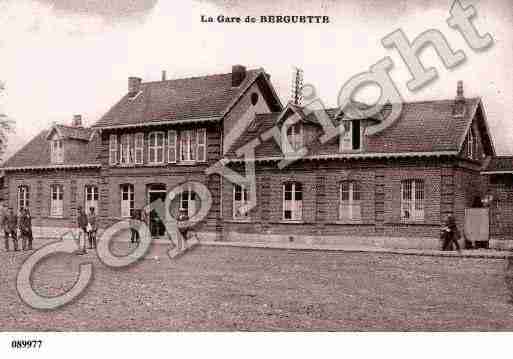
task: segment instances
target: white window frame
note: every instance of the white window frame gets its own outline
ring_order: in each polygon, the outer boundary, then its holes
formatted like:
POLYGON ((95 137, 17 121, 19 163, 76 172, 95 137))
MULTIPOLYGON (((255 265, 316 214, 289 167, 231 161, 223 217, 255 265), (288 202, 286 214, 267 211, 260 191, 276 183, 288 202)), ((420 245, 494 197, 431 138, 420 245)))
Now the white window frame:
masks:
POLYGON ((401 221, 408 222, 417 222, 424 221, 425 209, 425 185, 423 180, 419 179, 407 179, 402 181, 401 182, 401 221))
POLYGON ((28 185, 19 185, 18 188, 18 209, 27 208, 29 208, 30 202, 30 189, 28 185))
POLYGON ((362 150, 362 137, 363 129, 360 120, 344 120, 342 125, 344 126, 344 133, 339 135, 339 152, 358 151, 362 150), (359 148, 353 148, 354 144, 353 129, 355 121, 358 121, 360 129, 358 136, 359 136, 359 148))
POLYGON ((148 164, 160 164, 164 163, 164 151, 166 139, 165 132, 159 131, 154 131, 149 134, 148 143, 148 164), (160 135, 162 139, 162 144, 159 146, 158 141, 160 135), (158 155, 161 154, 160 160, 158 155))
POLYGON ((131 142, 132 138, 131 134, 124 134, 121 136, 120 143, 120 163, 123 165, 127 165, 131 163, 132 163, 132 146, 131 142))
POLYGON ((187 130, 180 131, 180 158, 182 162, 195 162, 197 157, 197 137, 196 139, 197 134, 196 130, 192 129, 187 130))
POLYGON ((180 193, 180 197, 179 208, 181 210, 187 210, 187 215, 188 213, 189 220, 196 214, 197 206, 196 199, 197 201, 197 195, 193 190, 192 192, 192 188, 189 188, 180 193))
POLYGON ((122 184, 120 187, 120 200, 121 218, 131 218, 134 210, 135 210, 135 189, 133 184, 122 184))
POLYGON ((86 185, 84 188, 84 203, 85 213, 89 213, 91 207, 95 208, 95 213, 98 214, 99 209, 98 205, 99 201, 99 191, 98 186, 94 185, 86 185))
MULTIPOLYGON (((286 129, 283 134, 285 137, 282 142, 283 142, 282 148, 284 153, 294 153, 304 147, 304 128, 303 123, 299 122, 295 122, 297 123, 290 124, 286 129)), ((285 121, 284 125, 285 127, 286 123, 285 121)))
POLYGON ((237 220, 246 219, 250 218, 249 211, 243 213, 240 208, 249 205, 249 193, 247 189, 243 186, 237 184, 233 184, 233 219, 237 220), (238 196, 241 199, 237 199, 238 196))
POLYGON ((135 164, 143 164, 144 162, 144 133, 140 132, 135 134, 134 139, 134 148, 135 146, 134 155, 134 160, 135 164))
POLYGON ((361 199, 362 195, 361 184, 356 181, 341 181, 339 187, 339 220, 344 221, 361 221, 362 217, 361 208, 361 199), (347 199, 343 197, 345 197, 343 192, 347 192, 347 199))
POLYGON ((62 218, 64 213, 64 186, 61 184, 51 184, 50 187, 50 217, 58 218, 62 218))
POLYGON ((111 134, 109 137, 109 164, 112 165, 116 165, 118 160, 117 158, 118 152, 117 134, 111 134))
POLYGON ((206 128, 200 128, 196 130, 197 139, 196 142, 196 151, 197 149, 196 160, 199 162, 206 162, 207 146, 206 128))
POLYGON ((168 131, 167 148, 167 153, 168 163, 176 163, 177 161, 177 142, 178 138, 176 130, 170 130, 168 131))
POLYGON ((302 221, 303 197, 303 185, 298 182, 288 182, 283 184, 282 190, 283 194, 282 203, 283 213, 282 217, 284 221, 302 221), (291 199, 289 200, 286 199, 286 192, 291 192, 291 199), (290 211, 291 215, 290 218, 286 218, 286 211, 290 211), (287 186, 292 186, 290 191, 287 190, 287 186), (297 195, 301 192, 301 196, 297 195), (300 187, 300 190, 297 188, 300 187), (297 198, 300 197, 300 199, 297 198))
POLYGON ((54 139, 52 140, 51 141, 51 162, 56 164, 60 164, 64 162, 64 145, 62 140, 60 139, 54 139))

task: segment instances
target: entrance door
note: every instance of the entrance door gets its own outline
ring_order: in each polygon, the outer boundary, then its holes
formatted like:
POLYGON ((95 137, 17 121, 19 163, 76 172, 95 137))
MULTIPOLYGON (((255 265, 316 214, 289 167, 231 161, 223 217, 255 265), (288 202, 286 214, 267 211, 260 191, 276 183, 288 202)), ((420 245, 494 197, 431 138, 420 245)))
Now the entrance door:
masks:
MULTIPOLYGON (((164 225, 158 216, 156 211, 154 210, 150 212, 149 221, 150 230, 152 237, 161 237, 165 235, 165 227, 164 225)), ((149 203, 161 199, 164 203, 166 198, 166 194, 167 194, 165 190, 151 190, 151 188, 148 192, 148 197, 149 203)))

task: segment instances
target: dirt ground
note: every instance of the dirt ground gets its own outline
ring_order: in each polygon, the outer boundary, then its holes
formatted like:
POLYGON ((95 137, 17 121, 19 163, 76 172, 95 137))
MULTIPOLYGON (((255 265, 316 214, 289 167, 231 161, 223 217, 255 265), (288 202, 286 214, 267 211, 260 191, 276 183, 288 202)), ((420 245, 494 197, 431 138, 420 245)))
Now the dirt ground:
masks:
POLYGON ((15 289, 16 274, 27 254, 0 251, 0 331, 7 331, 288 331, 313 331, 466 330, 513 330, 513 313, 504 279, 504 259, 444 258, 406 255, 235 248, 199 246, 174 261, 166 257, 167 246, 155 245, 146 259, 126 269, 112 269, 100 263, 92 252, 85 256, 59 255, 50 258, 40 265, 33 276, 33 285, 40 294, 53 296, 71 287, 78 277, 78 264, 91 261, 94 265, 94 279, 84 295, 74 302, 56 311, 37 311, 23 304, 15 289))

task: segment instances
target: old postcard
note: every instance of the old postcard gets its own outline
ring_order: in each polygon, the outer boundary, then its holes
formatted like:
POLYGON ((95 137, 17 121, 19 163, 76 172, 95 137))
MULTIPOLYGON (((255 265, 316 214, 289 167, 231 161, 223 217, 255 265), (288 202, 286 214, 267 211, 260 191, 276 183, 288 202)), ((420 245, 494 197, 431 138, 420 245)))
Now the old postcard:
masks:
MULTIPOLYGON (((44 336, 46 332, 85 332, 93 342, 107 338, 96 332, 135 332, 134 338, 151 341, 144 333, 192 332, 309 332, 291 341, 301 345, 321 332, 472 332, 513 330, 513 19, 511 0, 302 0, 202 0, 177 2, 161 0, 5 0, 0 2, 0 222, 2 237, 0 249, 0 329, 5 335, 7 352, 51 353, 44 350, 58 339, 44 336)), ((116 341, 133 356, 131 336, 116 341)))

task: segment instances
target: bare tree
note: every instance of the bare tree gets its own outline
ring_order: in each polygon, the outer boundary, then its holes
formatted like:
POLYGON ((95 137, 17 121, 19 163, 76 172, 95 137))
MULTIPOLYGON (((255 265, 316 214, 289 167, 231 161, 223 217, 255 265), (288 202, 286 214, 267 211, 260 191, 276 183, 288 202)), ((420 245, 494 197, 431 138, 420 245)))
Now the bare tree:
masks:
MULTIPOLYGON (((15 125, 15 121, 11 119, 5 114, 2 112, 0 112, 0 160, 3 155, 7 146, 8 134, 14 132, 15 125)), ((5 91, 5 87, 4 83, 0 81, 0 96, 2 96, 4 91, 5 91)))

